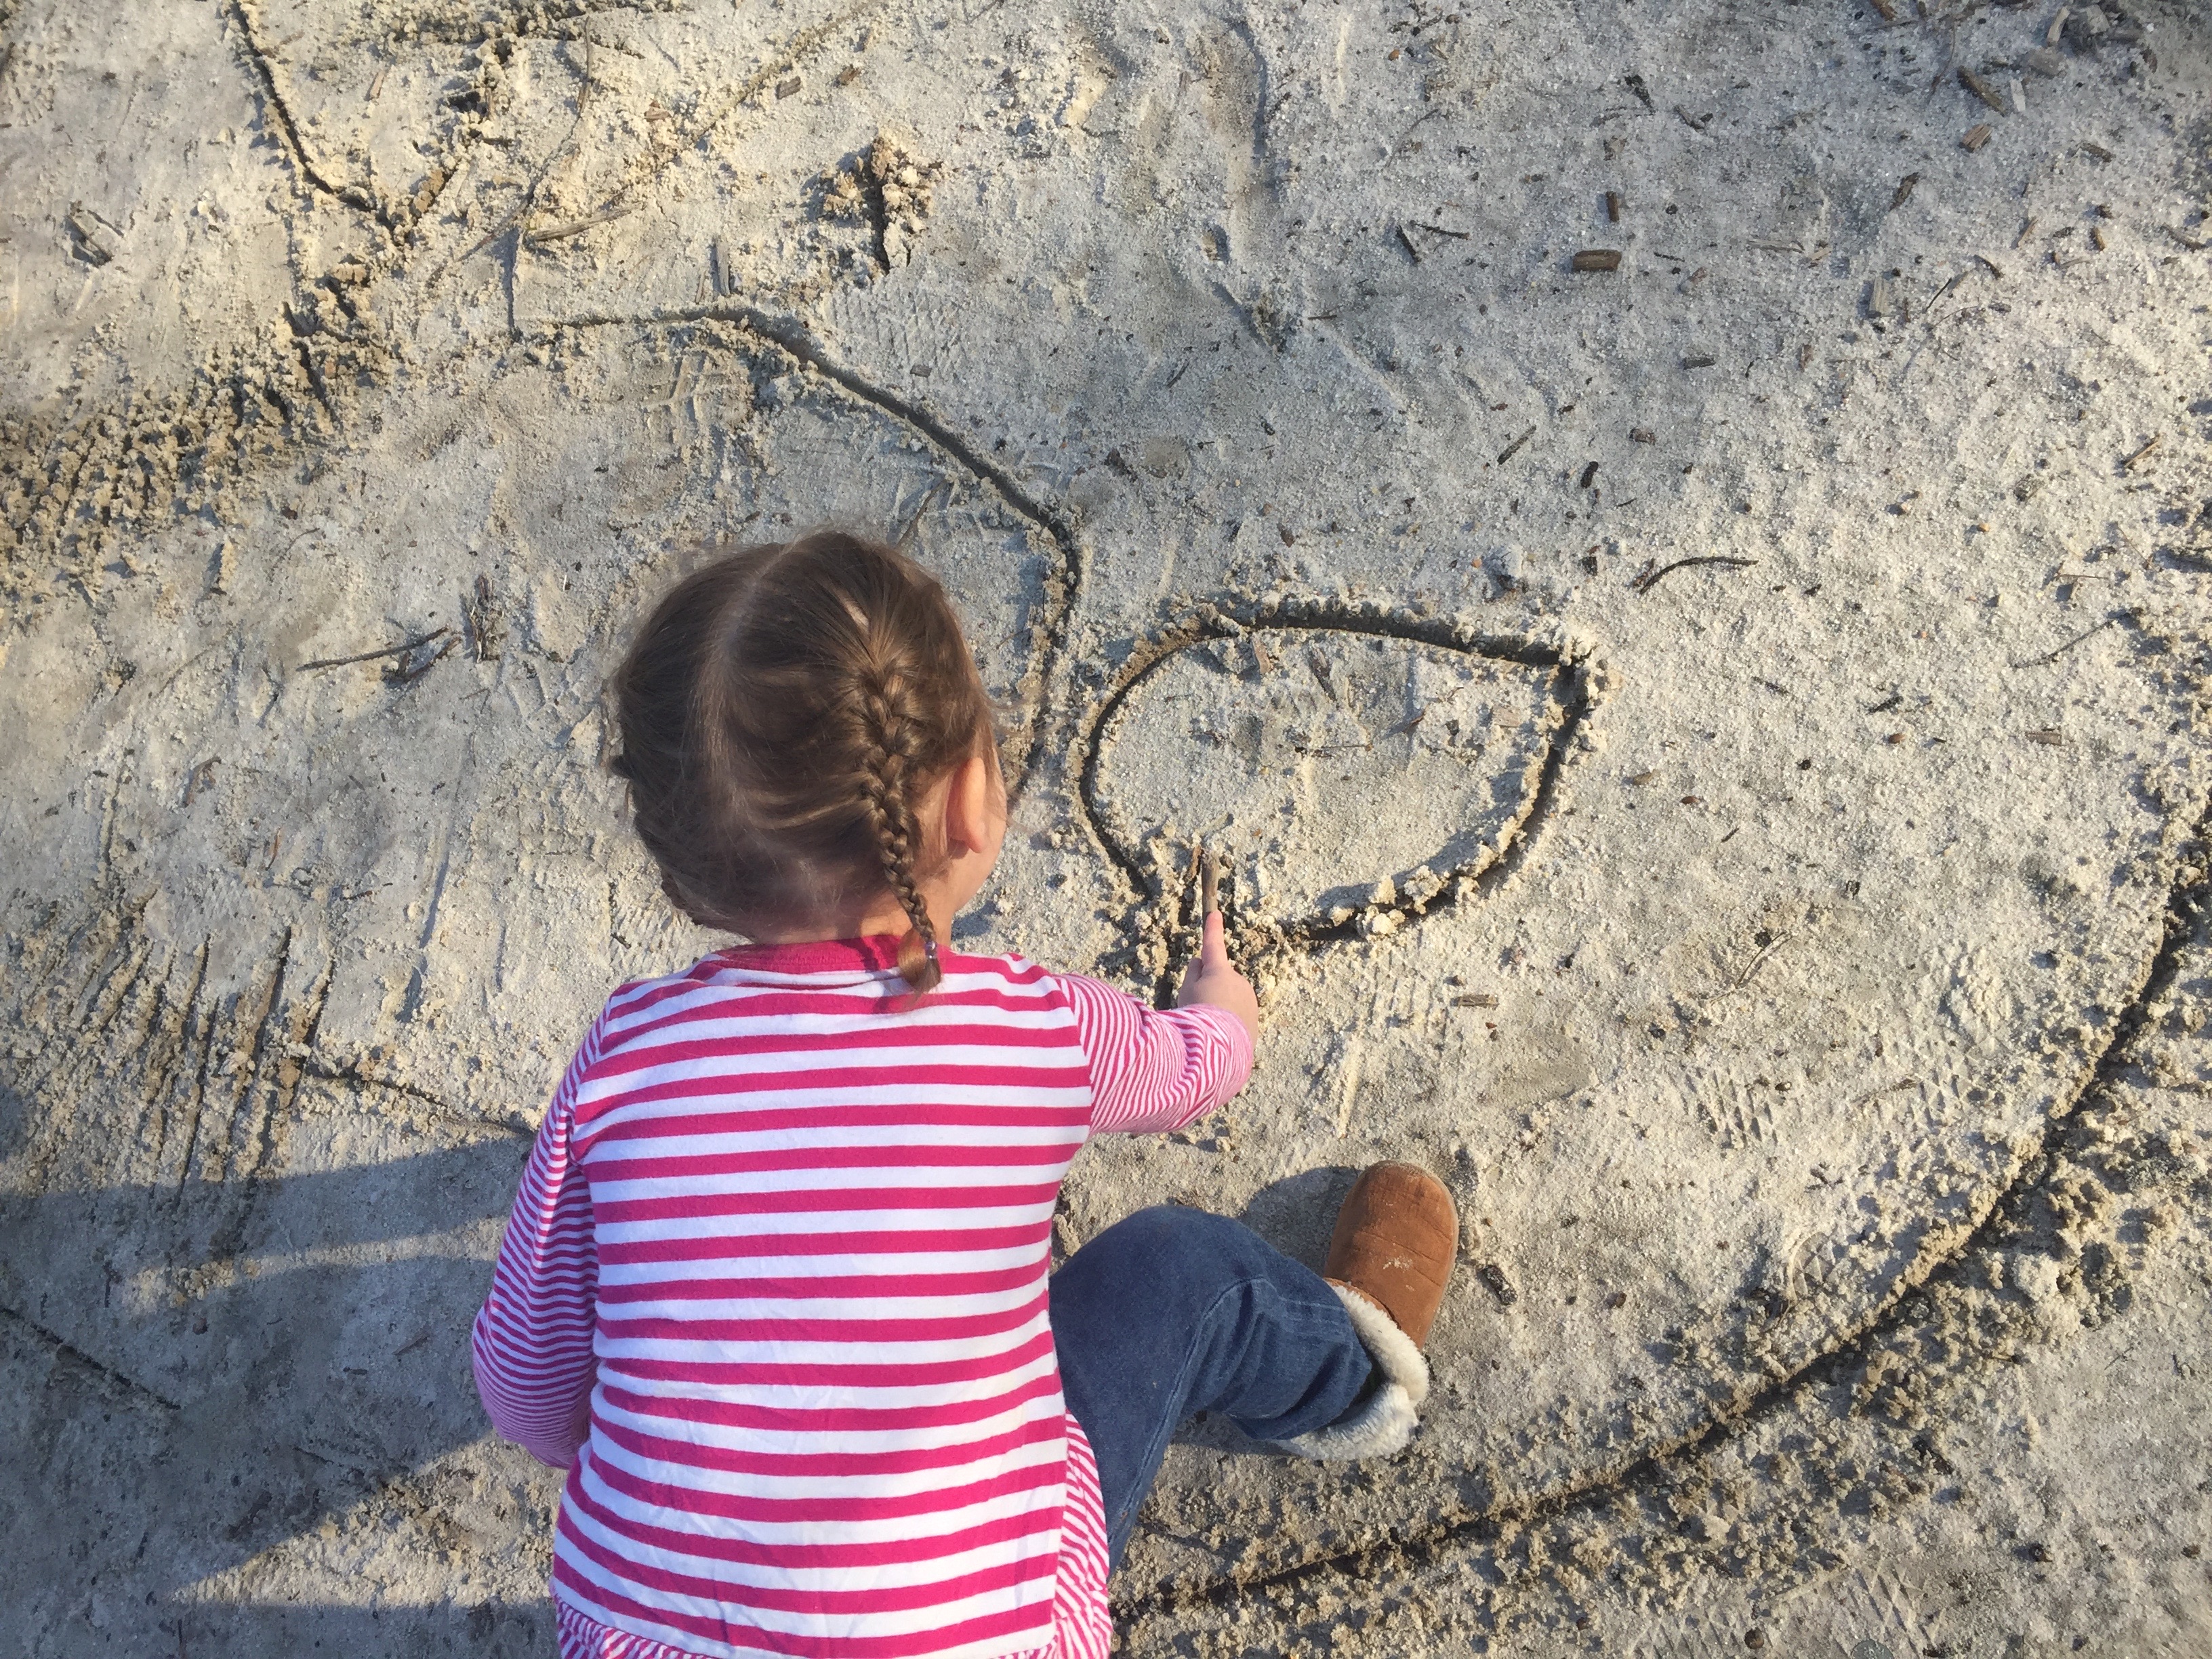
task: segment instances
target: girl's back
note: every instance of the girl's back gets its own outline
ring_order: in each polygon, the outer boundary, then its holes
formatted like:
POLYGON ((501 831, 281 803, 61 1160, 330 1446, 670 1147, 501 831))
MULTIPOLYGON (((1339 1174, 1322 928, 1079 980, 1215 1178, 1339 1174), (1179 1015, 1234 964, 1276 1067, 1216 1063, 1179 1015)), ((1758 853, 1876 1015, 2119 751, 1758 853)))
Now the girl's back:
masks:
POLYGON ((1092 1130, 1172 1127, 1231 1093, 1250 1063, 1241 1026, 1212 1010, 1156 1014, 1097 981, 1048 975, 1018 959, 945 957, 939 987, 917 1006, 896 969, 895 941, 883 939, 725 950, 681 975, 623 988, 595 1023, 548 1115, 512 1226, 478 1333, 478 1366, 498 1427, 553 1462, 567 1462, 565 1404, 595 1364, 587 1437, 571 1470, 556 1536, 555 1575, 568 1620, 649 1630, 671 1645, 822 1654, 952 1650, 1048 1647, 1054 1634, 1099 1626, 1107 1555, 1090 1452, 1062 1401, 1046 1296, 1053 1213, 1060 1177, 1092 1130))

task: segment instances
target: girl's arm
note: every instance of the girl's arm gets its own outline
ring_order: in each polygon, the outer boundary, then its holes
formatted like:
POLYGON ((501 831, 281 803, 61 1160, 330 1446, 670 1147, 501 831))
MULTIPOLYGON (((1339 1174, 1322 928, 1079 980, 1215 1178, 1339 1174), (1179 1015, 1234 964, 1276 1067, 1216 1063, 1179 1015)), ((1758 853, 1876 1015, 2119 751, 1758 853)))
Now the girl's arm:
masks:
POLYGON ((1252 1071, 1256 1010, 1249 986, 1227 961, 1218 915, 1207 917, 1201 953, 1187 975, 1178 1009, 1159 1012, 1125 992, 1079 975, 1060 976, 1077 1017, 1079 1036, 1091 1065, 1093 1132, 1158 1132, 1179 1128, 1225 1103, 1241 1090, 1252 1071))
POLYGON ((599 1031, 596 1024, 557 1091, 537 1138, 502 1241, 489 1296, 475 1322, 472 1343, 473 1370, 479 1394, 495 1430, 550 1466, 570 1465, 588 1431, 588 1409, 595 1369, 593 1352, 597 1267, 589 1188, 574 1151, 574 1096, 586 1067, 597 1055, 599 1031))

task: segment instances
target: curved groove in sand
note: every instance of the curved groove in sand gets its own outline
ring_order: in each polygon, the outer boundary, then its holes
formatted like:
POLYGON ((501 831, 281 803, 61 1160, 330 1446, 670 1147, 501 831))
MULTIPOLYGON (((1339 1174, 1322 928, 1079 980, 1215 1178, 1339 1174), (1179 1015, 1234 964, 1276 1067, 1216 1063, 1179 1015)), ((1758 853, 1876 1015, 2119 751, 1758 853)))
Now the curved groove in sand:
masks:
POLYGON ((1252 629, 1339 633, 1393 639, 1548 672, 1547 701, 1561 711, 1547 736, 1534 783, 1493 839, 1467 862, 1439 873, 1443 888, 1425 898, 1401 893, 1387 902, 1369 902, 1340 920, 1326 912, 1275 925, 1268 931, 1286 945, 1310 951, 1356 937, 1377 917, 1389 914, 1407 923, 1468 898, 1486 897, 1518 870, 1556 802, 1565 761, 1598 696, 1598 681, 1583 658, 1565 648, 1517 636, 1480 634, 1451 621, 1321 599, 1269 598, 1250 602, 1231 600, 1199 605, 1187 620, 1139 642, 1097 703, 1082 732, 1077 795, 1081 811, 1099 845, 1136 894, 1124 923, 1133 933, 1141 927, 1146 912, 1167 896, 1130 836, 1100 797, 1099 776, 1105 730, 1133 692, 1177 654, 1207 641, 1230 640, 1252 629))
MULTIPOLYGON (((2087 1062, 2063 1107, 2047 1117, 2039 1141, 1949 1252, 1927 1254, 1900 1273, 1889 1297, 1792 1370, 1747 1395, 1717 1407, 1704 1426, 1612 1468, 1550 1491, 1467 1509, 1419 1531, 1270 1567, 1155 1590, 1115 1605, 1115 1620, 1128 1625, 1200 1605, 1226 1606, 1249 1594, 1324 1580, 1356 1599, 1358 1584, 1380 1585, 1376 1573, 1390 1567, 1419 1570, 1459 1546, 1492 1542, 1510 1528, 1604 1506, 1622 1492, 1647 1492, 1663 1484, 1669 1463, 1696 1457, 1795 1405, 1807 1390, 1839 1382, 1905 1319, 1906 1304, 1928 1285, 1953 1281, 2050 1178, 2060 1136, 2130 1062, 2130 1052, 2149 1023, 2148 1010, 2172 984, 2192 928, 2212 918, 2212 874, 2178 878, 2169 890, 2160 939, 2133 994, 2114 1020, 2106 1042, 2087 1062)), ((2192 833, 2198 839, 2212 835, 2212 801, 2201 809, 2192 833)))

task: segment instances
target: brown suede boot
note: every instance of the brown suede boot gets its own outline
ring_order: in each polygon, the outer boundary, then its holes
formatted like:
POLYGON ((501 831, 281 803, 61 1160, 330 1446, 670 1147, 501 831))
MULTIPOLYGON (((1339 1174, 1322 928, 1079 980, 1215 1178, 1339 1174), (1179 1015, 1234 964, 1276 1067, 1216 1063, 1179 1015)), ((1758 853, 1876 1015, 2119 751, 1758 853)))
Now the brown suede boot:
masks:
POLYGON ((1441 1181, 1409 1163, 1385 1162, 1370 1166, 1358 1177, 1340 1209, 1323 1272, 1326 1279, 1358 1292, 1385 1311, 1417 1350, 1425 1346, 1457 1255, 1458 1224, 1455 1205, 1441 1181))
POLYGON ((1404 1163, 1384 1162, 1364 1170, 1343 1203, 1325 1264, 1324 1276, 1345 1307, 1355 1331, 1381 1374, 1382 1382, 1353 1418, 1280 1443, 1283 1449, 1303 1457, 1336 1460, 1386 1455, 1402 1448, 1411 1437, 1431 1383, 1428 1366, 1421 1351, 1442 1301, 1456 1255, 1458 1227, 1455 1207, 1443 1184, 1422 1169, 1404 1163))

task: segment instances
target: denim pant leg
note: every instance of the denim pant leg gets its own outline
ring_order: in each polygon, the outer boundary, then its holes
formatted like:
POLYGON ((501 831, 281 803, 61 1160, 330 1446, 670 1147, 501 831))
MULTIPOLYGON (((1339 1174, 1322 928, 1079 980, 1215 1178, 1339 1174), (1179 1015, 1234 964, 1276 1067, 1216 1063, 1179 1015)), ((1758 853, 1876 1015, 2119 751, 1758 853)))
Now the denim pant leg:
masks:
POLYGON ((1097 1455, 1114 1562, 1120 1558, 1176 1425, 1200 1410, 1224 1413, 1256 1439, 1285 1440, 1334 1423, 1361 1401, 1376 1371, 1337 1296, 1319 1275, 1272 1247, 1239 1222, 1190 1208, 1163 1205, 1126 1218, 1079 1249, 1050 1279, 1050 1313, 1066 1400, 1097 1455))

